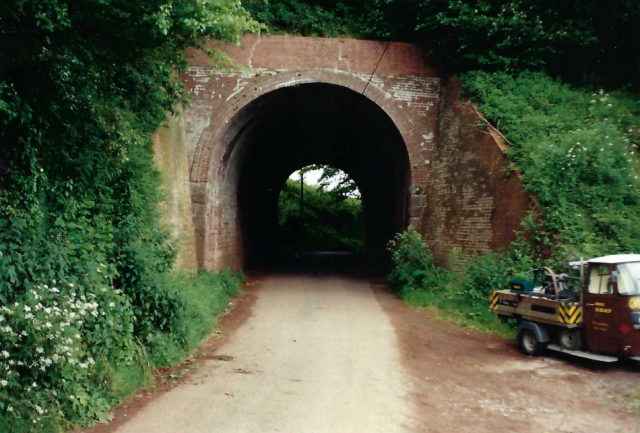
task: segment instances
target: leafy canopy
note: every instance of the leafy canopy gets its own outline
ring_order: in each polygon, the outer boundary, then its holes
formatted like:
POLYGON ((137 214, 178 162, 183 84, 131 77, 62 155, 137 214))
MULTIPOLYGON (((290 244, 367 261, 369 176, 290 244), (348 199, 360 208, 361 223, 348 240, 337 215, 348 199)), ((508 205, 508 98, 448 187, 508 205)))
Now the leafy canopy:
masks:
POLYGON ((548 0, 280 0, 242 0, 253 16, 266 24, 272 32, 309 36, 348 36, 360 38, 409 41, 421 43, 454 73, 473 69, 519 71, 526 69, 546 70, 553 74, 559 74, 575 82, 588 82, 601 81, 617 86, 633 83, 638 84, 640 67, 640 8, 637 0, 587 0, 576 2, 548 0))

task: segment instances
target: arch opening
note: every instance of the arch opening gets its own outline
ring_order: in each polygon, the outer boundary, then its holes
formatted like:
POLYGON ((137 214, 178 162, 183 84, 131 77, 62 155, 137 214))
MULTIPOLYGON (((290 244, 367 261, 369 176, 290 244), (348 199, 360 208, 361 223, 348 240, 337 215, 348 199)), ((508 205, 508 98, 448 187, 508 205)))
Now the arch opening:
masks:
POLYGON ((284 260, 304 254, 325 253, 358 254, 364 250, 364 230, 362 220, 362 206, 361 195, 356 183, 344 172, 334 167, 313 165, 301 168, 289 176, 279 193, 277 234, 279 255, 284 260))
POLYGON ((366 97, 348 88, 333 84, 311 83, 277 89, 261 96, 247 104, 230 120, 222 137, 222 145, 227 147, 222 159, 223 169, 215 183, 213 206, 217 215, 211 222, 220 261, 213 267, 222 267, 231 265, 228 257, 233 251, 235 266, 251 267, 260 266, 277 255, 281 242, 278 229, 278 204, 280 192, 292 172, 308 165, 328 165, 344 171, 357 183, 362 196, 364 239, 364 254, 369 257, 384 257, 388 240, 396 233, 405 229, 408 222, 408 197, 411 174, 407 149, 399 130, 382 108, 366 97))

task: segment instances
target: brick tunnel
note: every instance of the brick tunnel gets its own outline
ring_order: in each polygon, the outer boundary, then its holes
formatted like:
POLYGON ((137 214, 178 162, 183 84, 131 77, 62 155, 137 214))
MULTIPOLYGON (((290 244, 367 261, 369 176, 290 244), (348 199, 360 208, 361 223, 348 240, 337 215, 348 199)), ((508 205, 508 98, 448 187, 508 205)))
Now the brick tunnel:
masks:
MULTIPOLYGON (((410 175, 408 155, 402 137, 390 118, 378 105, 351 89, 329 84, 315 83, 283 88, 259 97, 246 106, 231 120, 229 129, 236 134, 232 139, 234 149, 227 170, 234 174, 226 176, 225 189, 237 190, 237 207, 245 264, 249 266, 259 264, 263 258, 272 257, 278 248, 277 227, 278 195, 287 178, 294 171, 312 164, 330 165, 345 171, 356 183, 362 193, 365 254, 381 255, 388 241, 395 233, 403 230, 407 225, 406 203, 410 175)), ((234 207, 232 197, 227 206, 234 207)))
POLYGON ((278 195, 287 178, 294 171, 311 164, 330 165, 345 171, 358 185, 363 197, 364 243, 367 253, 379 254, 393 235, 411 225, 420 233, 439 262, 444 263, 455 248, 462 251, 462 261, 484 251, 506 248, 513 239, 523 217, 535 206, 521 186, 517 173, 509 172, 504 150, 506 146, 492 128, 479 128, 479 115, 472 105, 460 100, 460 83, 440 72, 421 46, 407 43, 275 36, 245 36, 239 45, 214 45, 243 69, 227 70, 217 68, 205 52, 191 51, 182 79, 194 100, 155 134, 155 158, 162 173, 165 198, 161 208, 164 222, 181 245, 178 266, 183 269, 245 268, 271 255, 278 242, 276 230, 278 195))

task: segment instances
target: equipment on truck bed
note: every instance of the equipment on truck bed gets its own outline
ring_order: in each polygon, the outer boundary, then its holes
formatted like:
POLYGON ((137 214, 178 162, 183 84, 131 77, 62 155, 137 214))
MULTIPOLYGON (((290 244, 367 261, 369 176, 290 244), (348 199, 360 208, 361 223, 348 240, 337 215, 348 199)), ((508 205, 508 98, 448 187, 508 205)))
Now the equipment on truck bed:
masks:
POLYGON ((538 355, 547 349, 606 362, 612 362, 623 356, 640 362, 640 255, 613 255, 572 263, 571 265, 587 266, 586 275, 581 268, 581 279, 562 274, 557 275, 549 268, 533 269, 526 277, 512 280, 509 289, 490 293, 490 311, 505 321, 512 318, 519 322, 517 339, 523 352, 530 355, 538 355))

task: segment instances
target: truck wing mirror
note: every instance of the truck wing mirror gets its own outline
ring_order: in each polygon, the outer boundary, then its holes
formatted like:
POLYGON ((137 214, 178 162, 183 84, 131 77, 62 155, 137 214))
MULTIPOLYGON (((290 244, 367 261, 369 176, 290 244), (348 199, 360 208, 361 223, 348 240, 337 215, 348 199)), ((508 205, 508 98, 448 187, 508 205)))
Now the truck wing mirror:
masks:
POLYGON ((618 278, 618 271, 615 270, 611 272, 611 282, 616 283, 618 278))

